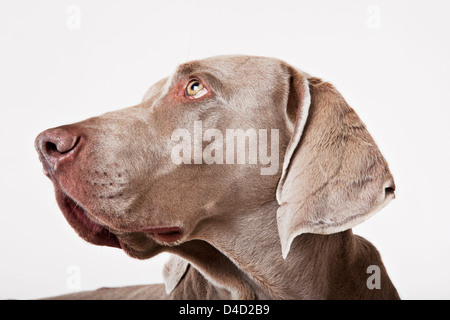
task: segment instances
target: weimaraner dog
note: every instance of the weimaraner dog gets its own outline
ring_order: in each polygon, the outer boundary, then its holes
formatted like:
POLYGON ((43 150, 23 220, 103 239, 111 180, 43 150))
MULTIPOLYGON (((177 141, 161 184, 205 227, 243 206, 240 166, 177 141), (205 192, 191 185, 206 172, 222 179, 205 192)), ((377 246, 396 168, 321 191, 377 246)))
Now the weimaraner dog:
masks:
POLYGON ((387 163, 361 120, 331 84, 309 75, 278 59, 247 56, 221 56, 181 64, 173 74, 151 86, 139 105, 42 132, 35 142, 45 173, 53 182, 58 205, 68 222, 81 237, 90 243, 120 248, 133 258, 146 259, 165 251, 173 254, 163 271, 165 284, 100 289, 55 297, 59 299, 399 299, 398 294, 387 273, 377 249, 365 239, 353 234, 351 228, 369 218, 394 198, 395 185, 387 163))

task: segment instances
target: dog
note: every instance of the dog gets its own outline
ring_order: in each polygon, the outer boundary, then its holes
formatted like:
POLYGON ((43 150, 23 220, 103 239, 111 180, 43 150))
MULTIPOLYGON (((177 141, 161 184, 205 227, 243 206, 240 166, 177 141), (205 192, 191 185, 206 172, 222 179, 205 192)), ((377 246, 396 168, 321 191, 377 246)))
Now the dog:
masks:
POLYGON ((234 55, 213 57, 181 64, 170 77, 161 80, 147 90, 141 104, 76 123, 46 130, 37 136, 35 143, 45 174, 53 181, 57 203, 68 222, 81 238, 93 244, 120 248, 133 258, 148 259, 164 251, 172 254, 163 271, 165 283, 117 288, 107 288, 58 296, 51 299, 400 299, 390 279, 377 249, 365 239, 353 234, 352 228, 372 216, 394 198, 395 184, 386 162, 362 121, 333 86, 278 59, 263 57, 234 55), (377 271, 377 285, 373 287, 368 270, 377 271))

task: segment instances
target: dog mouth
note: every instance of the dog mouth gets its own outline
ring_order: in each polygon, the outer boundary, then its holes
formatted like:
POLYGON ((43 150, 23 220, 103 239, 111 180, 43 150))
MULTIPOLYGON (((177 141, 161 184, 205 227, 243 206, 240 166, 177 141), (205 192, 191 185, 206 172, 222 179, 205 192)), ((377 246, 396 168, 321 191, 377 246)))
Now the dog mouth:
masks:
POLYGON ((155 237, 161 241, 166 242, 174 242, 180 239, 182 235, 182 229, 179 227, 174 226, 176 227, 160 227, 146 228, 142 230, 144 232, 153 234, 155 237))
MULTIPOLYGON (((65 218, 78 235, 85 240, 95 245, 106 246, 124 249, 126 252, 130 251, 129 246, 118 238, 110 229, 95 222, 90 218, 85 208, 62 189, 50 170, 44 164, 44 174, 54 183, 56 201, 65 218)), ((139 230, 133 230, 129 232, 135 233, 136 231, 151 235, 162 244, 169 244, 178 241, 181 237, 183 232, 181 227, 174 226, 168 227, 150 227, 139 230)))
POLYGON ((79 235, 87 241, 95 245, 106 246, 121 248, 121 244, 118 238, 106 228, 92 221, 88 216, 85 209, 73 199, 63 191, 57 187, 55 191, 57 203, 66 219, 79 235))
MULTIPOLYGON (((72 227, 82 238, 91 243, 96 245, 127 249, 124 243, 113 233, 107 228, 95 222, 90 218, 83 207, 66 193, 57 186, 55 189, 57 203, 65 218, 72 227)), ((183 231, 181 227, 175 226, 168 227, 150 227, 140 230, 140 232, 153 235, 160 242, 169 244, 177 241, 181 238, 183 231)))

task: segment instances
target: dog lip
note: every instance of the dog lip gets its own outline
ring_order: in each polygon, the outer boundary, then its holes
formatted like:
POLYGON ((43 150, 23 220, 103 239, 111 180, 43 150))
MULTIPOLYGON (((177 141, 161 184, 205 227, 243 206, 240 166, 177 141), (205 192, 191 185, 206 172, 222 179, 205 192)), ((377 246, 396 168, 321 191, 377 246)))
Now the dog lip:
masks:
POLYGON ((83 238, 87 241, 96 245, 107 246, 121 248, 122 246, 118 238, 106 228, 92 221, 87 215, 85 209, 78 204, 67 194, 60 189, 56 188, 56 200, 64 216, 69 223, 77 232, 83 238))
POLYGON ((172 242, 176 241, 180 239, 182 234, 182 230, 180 227, 176 226, 172 226, 170 227, 152 227, 143 229, 142 231, 146 233, 151 233, 155 235, 158 239, 163 241, 166 242, 172 242))
POLYGON ((143 232, 154 233, 166 233, 177 232, 181 232, 181 228, 176 226, 171 226, 169 227, 152 227, 146 228, 142 230, 143 232))

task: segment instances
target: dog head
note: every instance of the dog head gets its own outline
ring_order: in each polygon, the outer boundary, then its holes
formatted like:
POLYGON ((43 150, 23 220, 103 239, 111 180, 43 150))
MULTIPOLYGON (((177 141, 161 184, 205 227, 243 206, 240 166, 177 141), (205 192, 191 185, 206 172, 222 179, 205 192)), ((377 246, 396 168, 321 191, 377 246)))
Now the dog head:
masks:
POLYGON ((271 202, 279 205, 276 219, 284 258, 294 238, 304 232, 327 234, 348 229, 368 218, 394 197, 394 183, 386 162, 362 122, 337 91, 329 84, 301 72, 282 61, 270 58, 239 56, 223 56, 181 64, 171 76, 158 82, 148 90, 142 102, 136 106, 112 112, 77 123, 46 130, 37 137, 35 143, 46 174, 53 182, 58 203, 67 220, 82 238, 94 244, 120 247, 133 257, 148 258, 168 248, 193 239, 202 239, 205 226, 216 220, 216 232, 229 232, 232 238, 232 230, 222 230, 220 220, 239 221, 241 227, 243 208, 249 212, 271 202))

